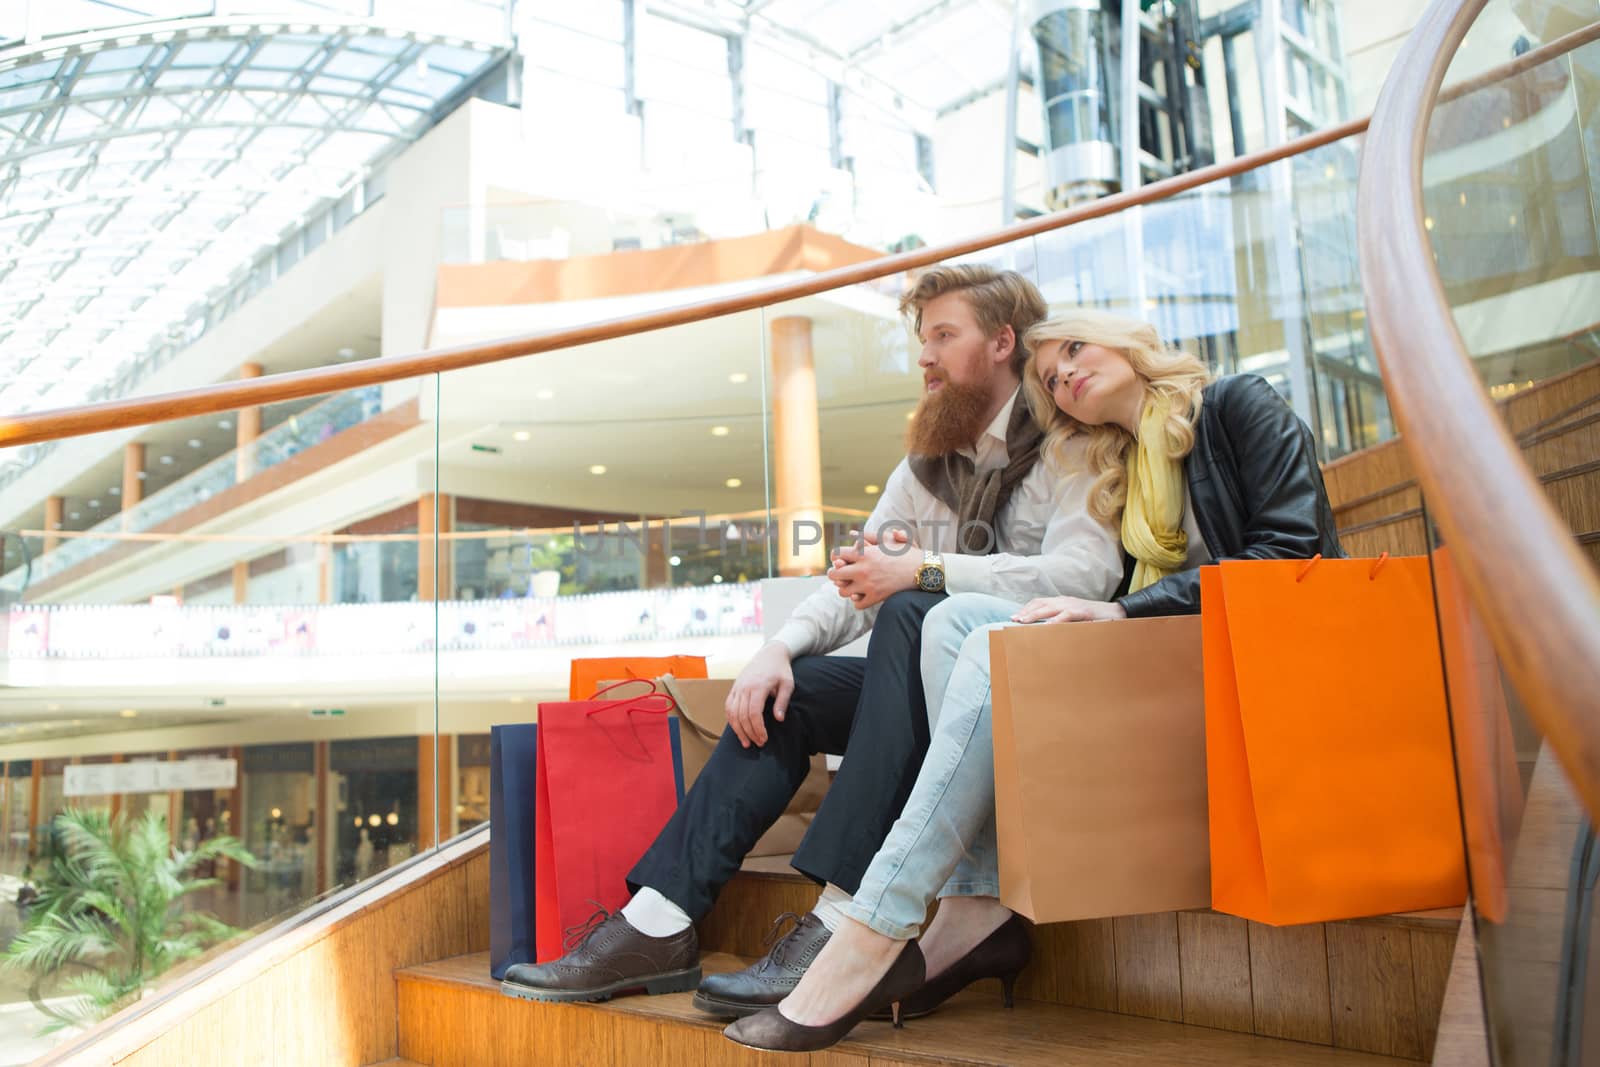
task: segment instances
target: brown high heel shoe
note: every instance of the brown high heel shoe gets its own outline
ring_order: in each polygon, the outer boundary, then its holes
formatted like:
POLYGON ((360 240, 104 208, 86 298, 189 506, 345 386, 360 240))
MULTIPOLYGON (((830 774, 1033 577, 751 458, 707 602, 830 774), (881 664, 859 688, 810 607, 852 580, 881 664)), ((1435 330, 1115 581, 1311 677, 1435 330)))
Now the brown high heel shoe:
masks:
POLYGON ((833 1022, 817 1026, 799 1024, 782 1015, 776 1006, 736 1021, 723 1030, 726 1037, 744 1046, 763 1050, 799 1052, 817 1051, 834 1045, 870 1013, 888 1006, 896 1028, 902 1026, 898 1004, 904 995, 922 986, 925 980, 925 963, 919 946, 913 941, 908 943, 878 983, 855 1007, 833 1022))
MULTIPOLYGON (((902 1000, 900 1006, 900 1019, 918 1018, 930 1014, 948 999, 974 982, 988 978, 997 978, 1001 981, 1004 1007, 1014 1007, 1014 987, 1019 974, 1031 960, 1031 942, 1027 924, 1020 915, 1013 914, 1005 922, 965 955, 902 1000)), ((872 1018, 887 1018, 881 1012, 872 1018)))

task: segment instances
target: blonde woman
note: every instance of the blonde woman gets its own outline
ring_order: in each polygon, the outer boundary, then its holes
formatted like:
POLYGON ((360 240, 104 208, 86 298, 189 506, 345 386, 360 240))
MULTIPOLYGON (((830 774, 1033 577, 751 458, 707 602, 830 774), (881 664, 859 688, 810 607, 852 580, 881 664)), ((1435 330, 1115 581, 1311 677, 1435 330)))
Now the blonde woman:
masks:
POLYGON ((1047 433, 1042 453, 1059 467, 1077 454, 1088 469, 1090 514, 1119 531, 1129 565, 1119 594, 1106 603, 1059 595, 1018 603, 973 593, 951 597, 929 612, 923 628, 922 674, 935 733, 910 798, 844 911, 847 916, 786 1000, 727 1028, 729 1038, 757 1048, 800 1051, 831 1046, 865 1016, 892 1006, 895 1020, 927 1013, 974 980, 1000 977, 1008 1007, 1016 977, 1030 959, 1025 923, 999 903, 994 824, 993 746, 990 731, 989 631, 1000 626, 1198 613, 1200 565, 1217 559, 1341 557, 1310 431, 1261 377, 1243 374, 1211 381, 1198 359, 1163 344, 1150 325, 1099 311, 1082 310, 1041 322, 1028 331, 1024 391, 1034 417, 1047 433), (916 940, 934 897, 943 897, 934 923, 916 940))

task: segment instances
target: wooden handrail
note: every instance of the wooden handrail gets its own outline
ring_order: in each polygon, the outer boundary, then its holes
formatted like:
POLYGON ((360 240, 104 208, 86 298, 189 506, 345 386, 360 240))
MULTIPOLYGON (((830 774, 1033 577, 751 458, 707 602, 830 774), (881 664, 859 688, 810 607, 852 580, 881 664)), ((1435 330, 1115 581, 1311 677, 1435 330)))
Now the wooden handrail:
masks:
MULTIPOLYGON (((1270 148, 962 240, 893 255, 730 296, 568 328, 369 361, 352 366, 324 367, 222 383, 141 398, 129 398, 0 418, 0 448, 234 410, 451 371, 671 327, 773 305, 915 269, 1159 201, 1363 133, 1372 119, 1368 116, 1332 126, 1270 148)), ((1594 39, 1593 26, 1544 45, 1451 89, 1458 94, 1509 77, 1594 39)))
MULTIPOLYGON (((1545 735, 1582 797, 1591 819, 1600 818, 1600 581, 1533 476, 1475 372, 1432 259, 1422 200, 1424 151, 1430 120, 1447 66, 1487 0, 1434 0, 1394 61, 1375 110, 1358 181, 1358 249, 1368 320, 1390 401, 1431 514, 1451 546, 1470 596, 1482 615, 1501 660, 1536 727, 1545 735)), ((1600 24, 1581 32, 1593 41, 1600 24)))

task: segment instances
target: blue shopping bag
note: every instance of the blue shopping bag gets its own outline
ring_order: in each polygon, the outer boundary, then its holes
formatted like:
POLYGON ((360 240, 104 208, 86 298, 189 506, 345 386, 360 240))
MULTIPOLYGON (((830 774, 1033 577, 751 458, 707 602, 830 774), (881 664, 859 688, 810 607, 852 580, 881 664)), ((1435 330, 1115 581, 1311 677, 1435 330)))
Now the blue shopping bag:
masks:
POLYGON ((493 725, 490 738, 490 973, 498 981, 512 965, 535 961, 535 808, 537 723, 493 725))

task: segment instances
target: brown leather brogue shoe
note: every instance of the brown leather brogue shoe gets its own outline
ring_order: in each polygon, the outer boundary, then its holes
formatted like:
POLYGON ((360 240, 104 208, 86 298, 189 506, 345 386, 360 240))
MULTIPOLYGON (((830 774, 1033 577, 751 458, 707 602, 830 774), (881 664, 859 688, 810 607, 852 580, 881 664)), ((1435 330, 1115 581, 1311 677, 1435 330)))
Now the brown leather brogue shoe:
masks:
POLYGON ((790 993, 831 936, 830 932, 815 914, 809 913, 802 918, 786 912, 775 920, 769 936, 769 943, 785 921, 794 921, 793 929, 773 944, 766 956, 740 971, 708 975, 700 983, 692 1004, 703 1011, 720 1018, 741 1018, 775 1005, 790 993))
POLYGON ((594 916, 599 921, 581 935, 581 939, 562 958, 543 964, 517 964, 507 971, 501 990, 511 996, 546 1002, 603 1001, 619 993, 636 990, 651 994, 684 992, 695 988, 701 979, 696 931, 691 927, 675 935, 658 938, 645 935, 629 924, 621 913, 607 914, 603 911, 594 916))

